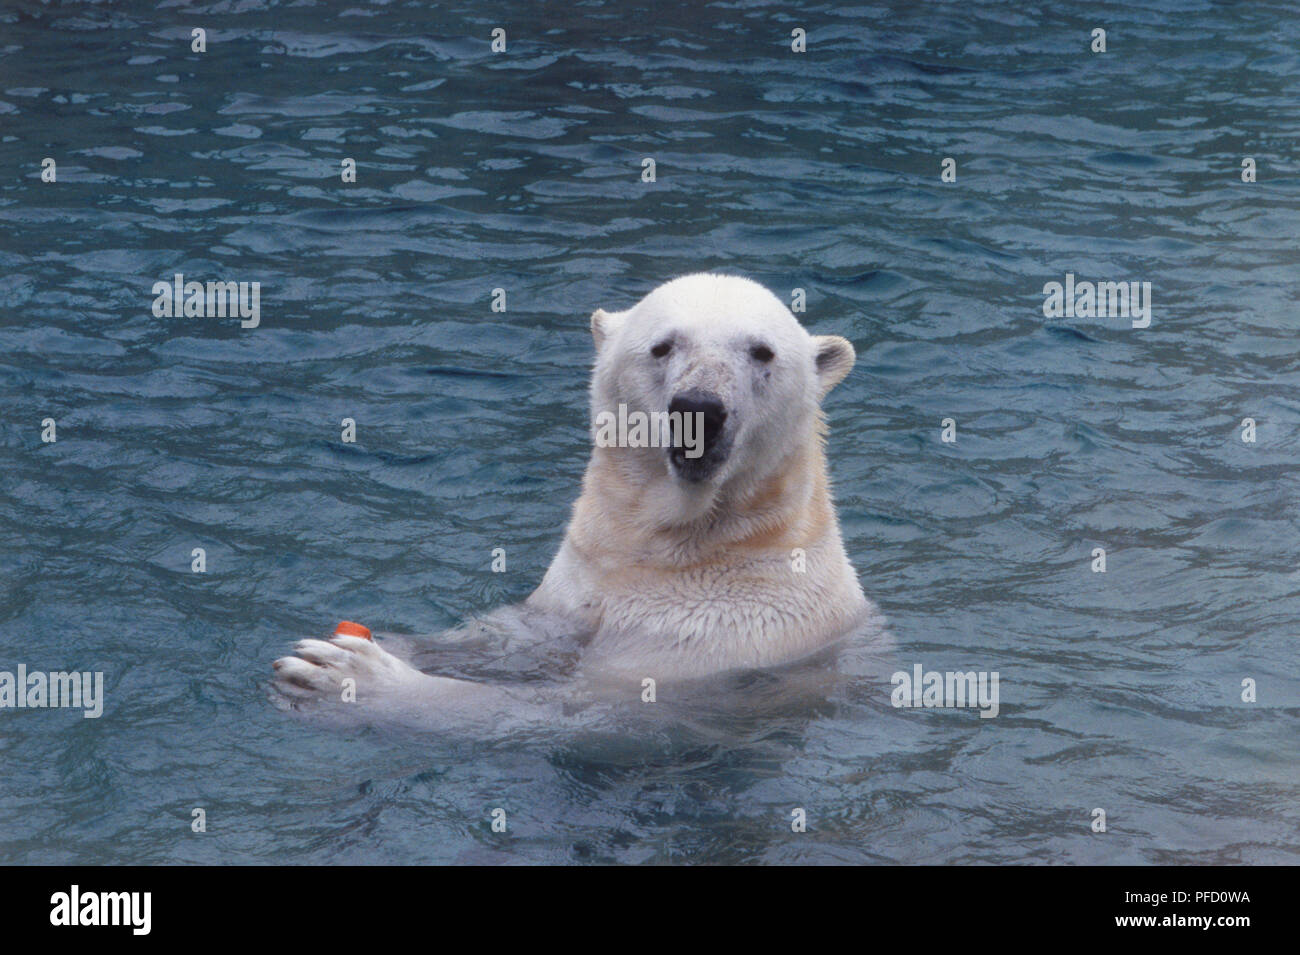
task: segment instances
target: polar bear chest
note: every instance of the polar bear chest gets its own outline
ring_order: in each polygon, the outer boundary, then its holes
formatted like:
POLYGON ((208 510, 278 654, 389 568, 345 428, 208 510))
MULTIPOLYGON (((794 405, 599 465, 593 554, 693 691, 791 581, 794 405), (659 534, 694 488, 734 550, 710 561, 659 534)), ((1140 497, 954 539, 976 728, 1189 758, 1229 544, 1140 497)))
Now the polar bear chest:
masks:
POLYGON ((683 570, 670 574, 622 574, 594 583, 600 590, 587 596, 599 609, 599 622, 583 660, 591 666, 627 674, 663 678, 684 678, 740 668, 773 666, 811 654, 844 633, 868 607, 855 575, 842 554, 811 554, 802 570, 784 557, 732 561, 683 570))

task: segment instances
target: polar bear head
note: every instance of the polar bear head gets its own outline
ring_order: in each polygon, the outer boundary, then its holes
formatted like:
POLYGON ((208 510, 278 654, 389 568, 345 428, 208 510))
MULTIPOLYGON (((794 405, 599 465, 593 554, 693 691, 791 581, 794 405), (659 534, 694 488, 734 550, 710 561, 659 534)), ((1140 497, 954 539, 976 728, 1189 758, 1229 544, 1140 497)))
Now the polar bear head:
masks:
POLYGON ((688 445, 689 432, 679 432, 677 440, 646 446, 616 448, 617 466, 624 479, 638 485, 668 483, 686 497, 711 499, 718 489, 736 482, 761 481, 795 455, 820 444, 822 397, 849 372, 856 358, 852 344, 841 336, 810 336, 776 295, 748 279, 726 275, 694 274, 662 284, 626 312, 595 311, 590 322, 597 350, 591 390, 593 434, 623 407, 626 414, 681 413, 693 415, 704 431, 688 445))

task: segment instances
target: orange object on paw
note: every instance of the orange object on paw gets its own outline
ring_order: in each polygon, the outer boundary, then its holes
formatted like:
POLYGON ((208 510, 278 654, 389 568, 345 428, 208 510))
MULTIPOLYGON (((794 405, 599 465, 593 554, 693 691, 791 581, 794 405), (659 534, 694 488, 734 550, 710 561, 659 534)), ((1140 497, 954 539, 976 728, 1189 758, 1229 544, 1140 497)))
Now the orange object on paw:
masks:
POLYGON ((363 638, 361 639, 372 640, 372 635, 370 629, 360 624, 350 621, 342 621, 336 626, 335 635, 344 635, 363 638))

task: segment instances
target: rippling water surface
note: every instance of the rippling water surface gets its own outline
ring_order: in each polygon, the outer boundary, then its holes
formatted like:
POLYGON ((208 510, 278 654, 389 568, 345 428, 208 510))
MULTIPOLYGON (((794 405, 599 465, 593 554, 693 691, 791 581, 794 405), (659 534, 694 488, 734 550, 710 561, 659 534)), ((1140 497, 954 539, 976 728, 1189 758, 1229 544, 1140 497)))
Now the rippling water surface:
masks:
POLYGON ((98 721, 68 711, 0 710, 0 860, 8 862, 1296 862, 1300 854, 1298 366, 1300 20, 1292 3, 861 3, 587 3, 43 4, 21 0, 0 14, 0 668, 103 670, 108 701, 98 721), (807 326, 853 340, 860 364, 828 400, 832 468, 847 546, 867 590, 889 617, 896 667, 1000 672, 1001 714, 892 708, 888 677, 846 675, 819 703, 762 720, 725 712, 688 733, 660 723, 634 746, 519 738, 483 743, 324 727, 274 710, 265 695, 270 662, 294 640, 349 617, 392 632, 430 632, 531 592, 557 545, 585 463, 589 312, 626 306, 664 279, 703 267, 749 275, 779 292, 807 289, 807 326), (261 323, 153 316, 151 285, 174 276, 261 282, 261 323), (1043 317, 1043 285, 1070 272, 1089 280, 1152 282, 1153 321, 1043 317), (493 807, 508 809, 510 834, 489 831, 493 807), (790 833, 791 808, 808 810, 809 832, 790 833), (509 573, 490 572, 492 548, 506 547, 509 573), (190 833, 192 808, 206 808, 209 832, 190 833), (206 548, 208 573, 190 573, 192 548, 206 548), (1107 53, 1088 51, 1093 28, 1107 29, 1107 53), (789 51, 793 28, 807 29, 808 53, 789 51), (357 183, 339 181, 342 158, 357 160, 357 183), (357 420, 357 443, 339 441, 342 418, 357 420), (207 29, 207 53, 190 52, 194 26, 207 29), (1107 573, 1090 572, 1093 548, 1107 549, 1107 573), (657 160, 657 183, 639 181, 645 156, 657 160), (1109 832, 1091 832, 1092 809, 1105 808, 1109 832), (39 180, 45 156, 57 160, 57 183, 39 180), (957 182, 939 181, 946 156, 958 160, 957 182), (57 420, 57 443, 41 442, 42 419, 57 420), (489 50, 496 26, 507 30, 508 52, 489 50), (1257 162, 1258 182, 1240 181, 1245 156, 1257 162), (946 417, 957 421, 957 443, 939 441, 946 417))

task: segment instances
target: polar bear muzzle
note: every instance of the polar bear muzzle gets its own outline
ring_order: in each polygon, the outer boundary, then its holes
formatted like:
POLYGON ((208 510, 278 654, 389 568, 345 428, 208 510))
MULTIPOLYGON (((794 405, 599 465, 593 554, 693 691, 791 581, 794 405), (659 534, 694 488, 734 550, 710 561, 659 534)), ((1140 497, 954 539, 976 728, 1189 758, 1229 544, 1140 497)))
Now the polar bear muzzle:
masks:
POLYGON ((711 477, 727 459, 732 443, 732 434, 726 427, 728 412, 724 404, 717 395, 698 389, 691 389, 679 393, 669 402, 669 414, 685 421, 687 415, 700 415, 694 421, 702 421, 703 433, 696 436, 696 441, 702 441, 702 453, 692 456, 690 447, 678 442, 668 449, 668 457, 678 476, 691 483, 701 482, 711 477))

